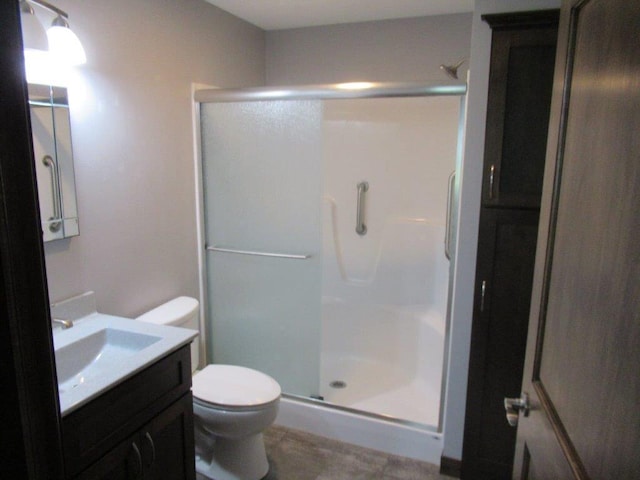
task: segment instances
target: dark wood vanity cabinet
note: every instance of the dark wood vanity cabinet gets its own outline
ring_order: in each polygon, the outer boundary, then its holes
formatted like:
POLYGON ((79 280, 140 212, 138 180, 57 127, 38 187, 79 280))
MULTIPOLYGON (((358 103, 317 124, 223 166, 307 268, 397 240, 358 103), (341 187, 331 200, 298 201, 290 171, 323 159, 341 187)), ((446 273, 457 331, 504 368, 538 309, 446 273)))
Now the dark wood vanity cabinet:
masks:
POLYGON ((488 16, 482 18, 492 27, 492 39, 483 178, 466 408, 462 465, 462 479, 510 479, 517 430, 507 423, 504 407, 504 397, 519 397, 525 353, 538 225, 539 209, 546 150, 546 143, 552 88, 558 16, 557 10, 488 16))
POLYGON ((192 396, 190 391, 191 383, 190 351, 188 345, 165 357, 76 411, 64 417, 62 429, 66 473, 67 477, 82 480, 97 479, 195 480, 195 464, 192 396))

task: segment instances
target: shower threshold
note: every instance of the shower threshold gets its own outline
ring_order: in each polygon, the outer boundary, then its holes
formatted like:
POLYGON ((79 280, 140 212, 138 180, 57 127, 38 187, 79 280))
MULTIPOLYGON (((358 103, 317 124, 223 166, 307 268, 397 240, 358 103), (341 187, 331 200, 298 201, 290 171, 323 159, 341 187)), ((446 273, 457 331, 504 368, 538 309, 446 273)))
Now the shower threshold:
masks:
POLYGON ((361 411, 312 398, 283 394, 275 424, 286 427, 305 431, 314 434, 391 454, 402 456, 439 465, 443 447, 443 436, 435 427, 373 413, 361 411))

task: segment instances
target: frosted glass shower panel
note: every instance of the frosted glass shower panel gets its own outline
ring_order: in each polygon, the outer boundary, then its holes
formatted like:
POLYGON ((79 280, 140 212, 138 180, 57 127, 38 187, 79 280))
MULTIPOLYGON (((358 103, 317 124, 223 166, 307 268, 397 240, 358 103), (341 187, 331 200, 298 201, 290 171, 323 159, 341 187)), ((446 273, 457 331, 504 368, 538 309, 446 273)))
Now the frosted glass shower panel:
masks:
POLYGON ((321 210, 319 200, 322 192, 321 135, 322 105, 320 101, 273 101, 267 102, 210 103, 201 105, 201 113, 209 300, 209 332, 210 360, 216 363, 231 363, 255 368, 273 376, 287 393, 308 396, 317 394, 319 389, 321 289, 321 210))

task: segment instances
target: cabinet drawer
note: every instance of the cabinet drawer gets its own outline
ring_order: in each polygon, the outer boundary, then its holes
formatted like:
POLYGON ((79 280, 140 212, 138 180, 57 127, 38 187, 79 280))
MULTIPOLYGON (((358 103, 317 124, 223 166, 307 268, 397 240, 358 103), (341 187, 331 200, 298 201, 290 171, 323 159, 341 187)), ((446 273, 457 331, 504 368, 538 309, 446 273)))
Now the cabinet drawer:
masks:
POLYGON ((68 477, 78 473, 133 433, 157 414, 190 390, 191 382, 190 349, 188 345, 170 354, 129 379, 111 389, 85 406, 63 418, 62 431, 66 473, 68 477))

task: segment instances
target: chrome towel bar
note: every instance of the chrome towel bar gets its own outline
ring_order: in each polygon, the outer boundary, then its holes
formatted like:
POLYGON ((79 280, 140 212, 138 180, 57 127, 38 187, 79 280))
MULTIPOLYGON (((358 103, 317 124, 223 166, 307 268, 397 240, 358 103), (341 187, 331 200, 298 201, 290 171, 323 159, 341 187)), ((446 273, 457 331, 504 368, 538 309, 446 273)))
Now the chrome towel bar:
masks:
POLYGON ((303 260, 311 258, 310 254, 305 255, 299 254, 295 254, 277 253, 269 252, 253 251, 225 248, 218 246, 207 246, 205 250, 211 251, 235 254, 257 256, 272 257, 290 259, 303 260))

